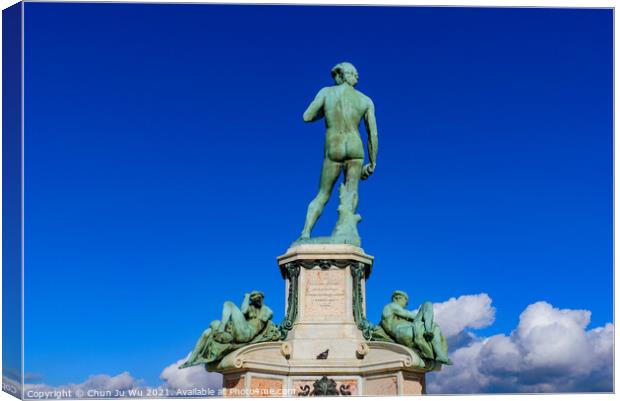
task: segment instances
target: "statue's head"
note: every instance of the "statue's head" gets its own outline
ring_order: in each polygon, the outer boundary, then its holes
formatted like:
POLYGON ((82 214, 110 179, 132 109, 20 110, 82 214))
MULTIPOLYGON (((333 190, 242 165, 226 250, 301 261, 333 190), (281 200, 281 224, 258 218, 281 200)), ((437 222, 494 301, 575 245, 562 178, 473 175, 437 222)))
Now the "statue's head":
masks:
POLYGON ((408 303, 408 296, 406 292, 399 290, 397 290, 393 292, 392 297, 392 302, 396 302, 398 304, 403 307, 406 307, 408 303))
POLYGON ((260 291, 254 291, 250 292, 250 304, 257 307, 261 307, 263 303, 264 297, 264 293, 260 291))
POLYGON ((331 75, 337 85, 340 85, 346 82, 352 86, 355 86, 358 82, 359 76, 357 71, 355 67, 350 63, 346 62, 342 62, 334 66, 331 71, 331 75))

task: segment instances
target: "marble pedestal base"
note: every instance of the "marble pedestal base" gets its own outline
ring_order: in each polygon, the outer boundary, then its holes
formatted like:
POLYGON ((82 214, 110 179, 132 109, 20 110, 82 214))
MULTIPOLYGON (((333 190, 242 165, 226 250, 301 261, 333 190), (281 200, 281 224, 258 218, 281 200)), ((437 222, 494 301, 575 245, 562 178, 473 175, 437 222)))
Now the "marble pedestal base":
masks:
POLYGON ((287 342, 257 344, 241 349, 225 358, 232 366, 221 371, 224 375, 224 394, 229 397, 284 396, 325 395, 320 393, 314 394, 314 383, 321 380, 334 381, 336 393, 330 395, 419 395, 424 393, 425 370, 416 366, 417 354, 397 344, 378 342, 364 342, 366 355, 350 358, 318 360, 308 359, 304 360, 291 358, 287 342))
POLYGON ((282 341, 252 344, 225 356, 216 369, 224 375, 225 396, 288 396, 323 395, 326 390, 332 395, 414 395, 424 393, 425 365, 415 352, 398 344, 366 340, 360 324, 365 318, 365 281, 370 275, 373 259, 360 248, 351 245, 319 244, 306 244, 291 248, 277 260, 283 277, 286 281, 287 311, 284 326, 290 328, 282 341))

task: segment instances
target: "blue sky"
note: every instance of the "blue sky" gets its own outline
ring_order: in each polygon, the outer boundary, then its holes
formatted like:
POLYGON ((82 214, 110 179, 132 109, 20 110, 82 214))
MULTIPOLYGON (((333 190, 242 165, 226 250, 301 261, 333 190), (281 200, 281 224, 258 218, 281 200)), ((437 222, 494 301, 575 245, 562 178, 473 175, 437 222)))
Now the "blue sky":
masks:
MULTIPOLYGON (((359 89, 375 101, 379 133, 377 172, 359 187, 362 247, 377 259, 367 287, 369 319, 378 321, 381 308, 396 287, 410 292, 412 308, 425 300, 439 302, 465 294, 488 293, 496 309, 495 323, 476 334, 510 333, 527 305, 543 300, 559 308, 591 310, 591 327, 613 321, 612 240, 612 10, 158 5, 27 3, 25 9, 25 99, 26 371, 35 372, 51 385, 81 381, 93 373, 119 374, 125 370, 155 386, 162 368, 186 355, 227 298, 240 303, 244 292, 261 288, 278 321, 283 317, 284 287, 275 260, 300 233, 307 205, 317 190, 324 134, 322 123, 304 124, 301 115, 318 90, 332 83, 328 72, 335 63, 347 60, 356 65, 360 74, 359 89)), ((336 218, 336 196, 332 198, 314 233, 328 235, 336 218)))

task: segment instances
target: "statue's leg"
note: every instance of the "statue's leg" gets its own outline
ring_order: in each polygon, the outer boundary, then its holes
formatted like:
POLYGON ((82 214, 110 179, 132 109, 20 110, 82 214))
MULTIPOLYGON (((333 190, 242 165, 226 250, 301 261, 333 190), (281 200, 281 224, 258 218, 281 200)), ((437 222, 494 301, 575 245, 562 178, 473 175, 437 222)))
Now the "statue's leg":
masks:
POLYGON ((222 315, 217 331, 220 332, 224 332, 233 312, 233 310, 237 309, 238 311, 238 308, 234 303, 230 301, 226 301, 223 305, 222 315))
POLYGON ((426 332, 433 332, 433 325, 434 317, 433 306, 431 302, 425 301, 421 306, 416 316, 416 318, 420 317, 424 322, 424 328, 426 332))
POLYGON ((213 320, 210 324, 210 328, 212 331, 216 331, 219 326, 220 322, 219 320, 213 320))
POLYGON ((433 330, 433 336, 432 345, 435 352, 435 359, 440 362, 451 365, 452 363, 448 356, 447 349, 447 344, 440 330, 439 326, 434 325, 433 330))
POLYGON ((354 215, 358 205, 358 191, 359 183, 362 171, 363 163, 363 159, 352 159, 345 162, 345 173, 344 184, 346 188, 349 193, 355 194, 352 198, 352 203, 350 206, 350 212, 354 215))
POLYGON ((230 322, 232 328, 232 332, 235 342, 240 343, 248 342, 252 340, 254 334, 252 329, 248 323, 243 313, 236 307, 231 311, 230 322))
POLYGON ((323 162, 319 188, 319 192, 315 198, 311 202, 308 207, 306 219, 304 227, 301 236, 302 239, 309 238, 312 230, 316 222, 322 213, 325 205, 329 199, 335 183, 339 176, 342 168, 342 164, 332 161, 326 157, 323 162))
POLYGON ((206 343, 212 332, 211 327, 210 329, 205 330, 195 346, 193 351, 185 363, 189 366, 199 358, 201 357, 205 347, 206 343))
MULTIPOLYGON (((353 159, 345 161, 345 176, 344 183, 348 191, 353 192, 357 194, 363 165, 363 159, 353 159)), ((357 203, 355 203, 353 213, 357 205, 357 203)))
POLYGON ((186 362, 181 367, 186 367, 191 366, 197 363, 202 359, 208 342, 211 337, 211 335, 217 328, 219 324, 219 321, 215 320, 211 322, 211 323, 209 328, 204 331, 191 354, 188 358, 186 362))
POLYGON ((423 322, 419 321, 414 321, 413 324, 414 341, 417 346, 420 350, 423 357, 429 359, 433 359, 433 355, 434 356, 432 347, 424 337, 424 327, 423 322))

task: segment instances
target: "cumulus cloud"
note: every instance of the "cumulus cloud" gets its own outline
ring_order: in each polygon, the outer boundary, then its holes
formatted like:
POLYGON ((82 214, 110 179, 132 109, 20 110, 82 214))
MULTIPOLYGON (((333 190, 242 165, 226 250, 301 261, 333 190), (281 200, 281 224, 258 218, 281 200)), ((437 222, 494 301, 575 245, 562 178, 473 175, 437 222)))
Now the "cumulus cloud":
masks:
POLYGON ((127 372, 123 372, 115 376, 106 375, 106 374, 93 375, 83 382, 76 384, 71 383, 66 385, 58 386, 52 386, 45 384, 25 384, 23 393, 26 398, 84 398, 84 396, 90 397, 117 397, 128 396, 135 391, 136 393, 145 389, 142 382, 134 378, 127 372))
MULTIPOLYGON (((614 326, 610 323, 603 326, 589 329, 591 312, 586 310, 559 309, 546 302, 538 302, 530 305, 521 313, 518 326, 509 334, 499 334, 488 337, 478 337, 472 330, 488 327, 495 321, 495 310, 490 297, 486 294, 460 296, 434 305, 435 317, 450 345, 453 366, 444 366, 442 371, 429 373, 427 377, 427 392, 433 394, 519 393, 556 392, 613 392, 613 356, 614 326)), ((127 372, 116 375, 95 375, 80 383, 54 387, 44 384, 25 384, 24 396, 32 398, 32 391, 49 392, 43 398, 56 398, 54 392, 71 390, 71 397, 63 393, 62 398, 76 397, 89 391, 110 392, 112 396, 132 392, 140 397, 155 396, 159 398, 166 395, 176 397, 218 395, 222 385, 222 376, 217 373, 209 373, 201 366, 182 369, 177 369, 189 355, 164 368, 159 376, 163 383, 157 387, 148 387, 127 372), (215 394, 192 391, 208 389, 213 390, 215 394)))
POLYGON ((206 372, 203 366, 196 366, 184 369, 178 369, 186 360, 189 355, 164 368, 160 376, 162 384, 156 387, 146 386, 142 380, 135 379, 128 371, 114 376, 103 374, 93 375, 83 382, 76 384, 71 383, 59 386, 51 386, 43 383, 35 384, 26 384, 23 393, 27 398, 48 399, 87 398, 160 398, 168 396, 175 397, 201 397, 219 395, 222 384, 222 374, 206 372))
POLYGON ((189 353, 185 358, 181 359, 165 368, 160 375, 160 379, 164 382, 166 387, 173 389, 184 389, 189 390, 197 388, 206 388, 218 390, 222 388, 222 374, 207 372, 203 365, 195 366, 182 369, 178 368, 189 358, 189 353))
POLYGON ((448 339, 455 337, 464 332, 466 328, 477 329, 487 327, 493 323, 495 319, 495 309, 492 305, 492 300, 486 293, 474 295, 464 295, 457 298, 451 298, 447 301, 433 305, 435 319, 440 326, 445 337, 448 339))
MULTIPOLYGON (((469 344, 451 351, 454 366, 444 366, 441 372, 428 374, 428 392, 448 394, 501 392, 507 393, 568 392, 613 392, 613 344, 614 328, 612 324, 587 330, 590 320, 590 311, 582 310, 558 309, 546 302, 538 302, 528 306, 521 314, 518 326, 510 335, 500 334, 486 338, 473 337, 469 344)), ((462 327, 475 327, 468 324, 462 327)))

